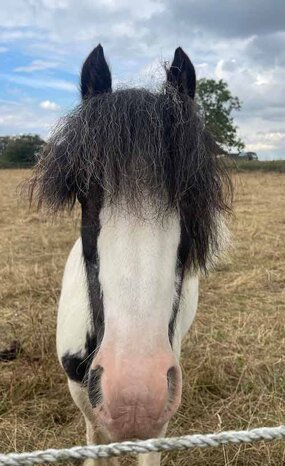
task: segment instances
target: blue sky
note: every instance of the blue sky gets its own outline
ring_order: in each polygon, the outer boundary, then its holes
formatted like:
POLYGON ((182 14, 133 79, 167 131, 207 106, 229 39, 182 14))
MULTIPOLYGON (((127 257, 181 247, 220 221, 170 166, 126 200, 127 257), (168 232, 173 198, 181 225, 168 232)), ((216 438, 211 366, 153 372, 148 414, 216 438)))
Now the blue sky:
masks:
POLYGON ((46 137, 59 116, 64 114, 79 102, 79 76, 82 63, 90 50, 100 42, 104 46, 105 54, 111 66, 115 86, 124 84, 150 86, 159 83, 163 78, 162 61, 171 59, 177 46, 182 46, 194 62, 198 76, 226 80, 233 94, 239 96, 244 105, 242 111, 234 117, 239 129, 239 134, 246 143, 246 149, 256 151, 261 159, 285 158, 285 0, 275 0, 269 4, 268 0, 222 0, 218 3, 211 0, 175 0, 145 0, 141 2, 130 0, 1 0, 0 17, 0 134, 38 133, 46 137))

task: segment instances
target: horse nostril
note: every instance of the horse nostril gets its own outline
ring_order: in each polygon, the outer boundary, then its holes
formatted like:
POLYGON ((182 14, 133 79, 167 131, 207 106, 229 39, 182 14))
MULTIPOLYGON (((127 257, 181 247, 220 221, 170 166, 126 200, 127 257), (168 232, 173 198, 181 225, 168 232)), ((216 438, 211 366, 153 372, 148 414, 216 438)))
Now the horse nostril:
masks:
POLYGON ((92 408, 94 408, 99 404, 101 403, 103 399, 102 395, 101 386, 101 378, 103 371, 103 367, 99 365, 98 364, 95 368, 90 370, 88 378, 88 393, 92 408))
POLYGON ((171 366, 167 373, 167 378, 168 388, 169 398, 168 403, 170 403, 174 400, 177 388, 178 378, 177 370, 175 366, 171 366))

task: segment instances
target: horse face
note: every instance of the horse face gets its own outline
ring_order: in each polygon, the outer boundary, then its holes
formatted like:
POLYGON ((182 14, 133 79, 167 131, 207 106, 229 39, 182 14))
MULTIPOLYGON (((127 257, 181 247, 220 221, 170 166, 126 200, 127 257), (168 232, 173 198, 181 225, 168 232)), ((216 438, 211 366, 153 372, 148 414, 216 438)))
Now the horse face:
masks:
POLYGON ((104 318, 104 333, 99 350, 92 362, 89 384, 89 395, 97 414, 113 439, 120 439, 134 437, 145 438, 158 435, 162 427, 176 410, 180 402, 181 388, 181 375, 179 366, 171 346, 169 336, 169 327, 178 298, 177 291, 180 287, 180 277, 177 271, 177 253, 180 240, 180 223, 177 214, 170 215, 162 221, 149 218, 141 219, 135 214, 122 209, 103 207, 100 213, 100 231, 97 242, 98 248, 99 280, 102 294, 104 318), (101 397, 100 402, 92 396, 95 387, 92 383, 93 374, 100 373, 96 383, 100 385, 101 397))
MULTIPOLYGON (((177 313, 181 290, 183 267, 179 255, 179 247, 181 243, 180 218, 176 209, 161 218, 155 215, 151 200, 145 199, 140 214, 128 208, 124 209, 124 200, 112 207, 102 199, 100 212, 93 208, 91 193, 82 204, 82 234, 83 248, 86 264, 95 331, 97 324, 98 350, 92 362, 89 377, 89 396, 95 412, 114 441, 133 437, 146 438, 159 435, 164 425, 179 407, 181 394, 181 371, 177 360, 180 344, 179 337, 173 342, 177 313), (175 355, 173 349, 173 343, 177 346, 175 355)), ((98 46, 89 56, 83 66, 81 80, 82 99, 87 99, 98 94, 111 91, 111 75, 103 53, 102 46, 98 46)), ((168 81, 182 92, 187 92, 193 99, 195 91, 195 72, 192 64, 182 49, 177 49, 172 66, 168 73, 168 81)))

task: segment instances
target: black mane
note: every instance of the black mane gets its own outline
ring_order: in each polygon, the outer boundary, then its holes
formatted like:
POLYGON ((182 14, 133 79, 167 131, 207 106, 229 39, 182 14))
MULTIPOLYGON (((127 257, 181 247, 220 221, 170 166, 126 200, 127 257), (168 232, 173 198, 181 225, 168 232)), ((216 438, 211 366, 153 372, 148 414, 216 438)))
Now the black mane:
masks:
POLYGON ((95 190, 94 203, 99 202, 100 194, 96 200, 96 189, 103 193, 105 202, 118 203, 122 198, 127 206, 138 211, 144 195, 151 198, 159 216, 174 208, 179 211, 190 244, 188 261, 191 266, 204 269, 211 255, 219 247, 218 232, 220 215, 230 210, 231 192, 231 183, 219 157, 220 148, 205 128, 196 106, 190 96, 180 93, 170 85, 164 87, 160 93, 155 93, 142 89, 127 89, 101 94, 85 99, 75 110, 60 121, 41 153, 31 181, 31 193, 36 194, 39 204, 43 202, 54 212, 66 207, 72 207, 77 198, 81 201, 95 190))

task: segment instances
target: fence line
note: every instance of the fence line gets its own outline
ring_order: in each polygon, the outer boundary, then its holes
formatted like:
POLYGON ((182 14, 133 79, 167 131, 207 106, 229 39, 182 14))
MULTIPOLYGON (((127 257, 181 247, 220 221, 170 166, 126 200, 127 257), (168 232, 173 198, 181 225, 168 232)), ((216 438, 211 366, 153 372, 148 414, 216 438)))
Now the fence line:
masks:
POLYGON ((278 440, 285 438, 285 424, 277 427, 264 427, 242 431, 228 431, 216 433, 187 435, 179 437, 152 439, 144 441, 130 441, 119 443, 114 443, 103 445, 78 446, 67 449, 50 449, 42 451, 37 451, 25 453, 12 453, 5 455, 0 453, 0 466, 15 466, 40 464, 46 462, 50 463, 72 459, 76 460, 89 458, 96 459, 108 458, 114 456, 119 456, 129 454, 141 454, 153 452, 181 450, 198 447, 216 447, 227 444, 249 443, 264 440, 278 440))

